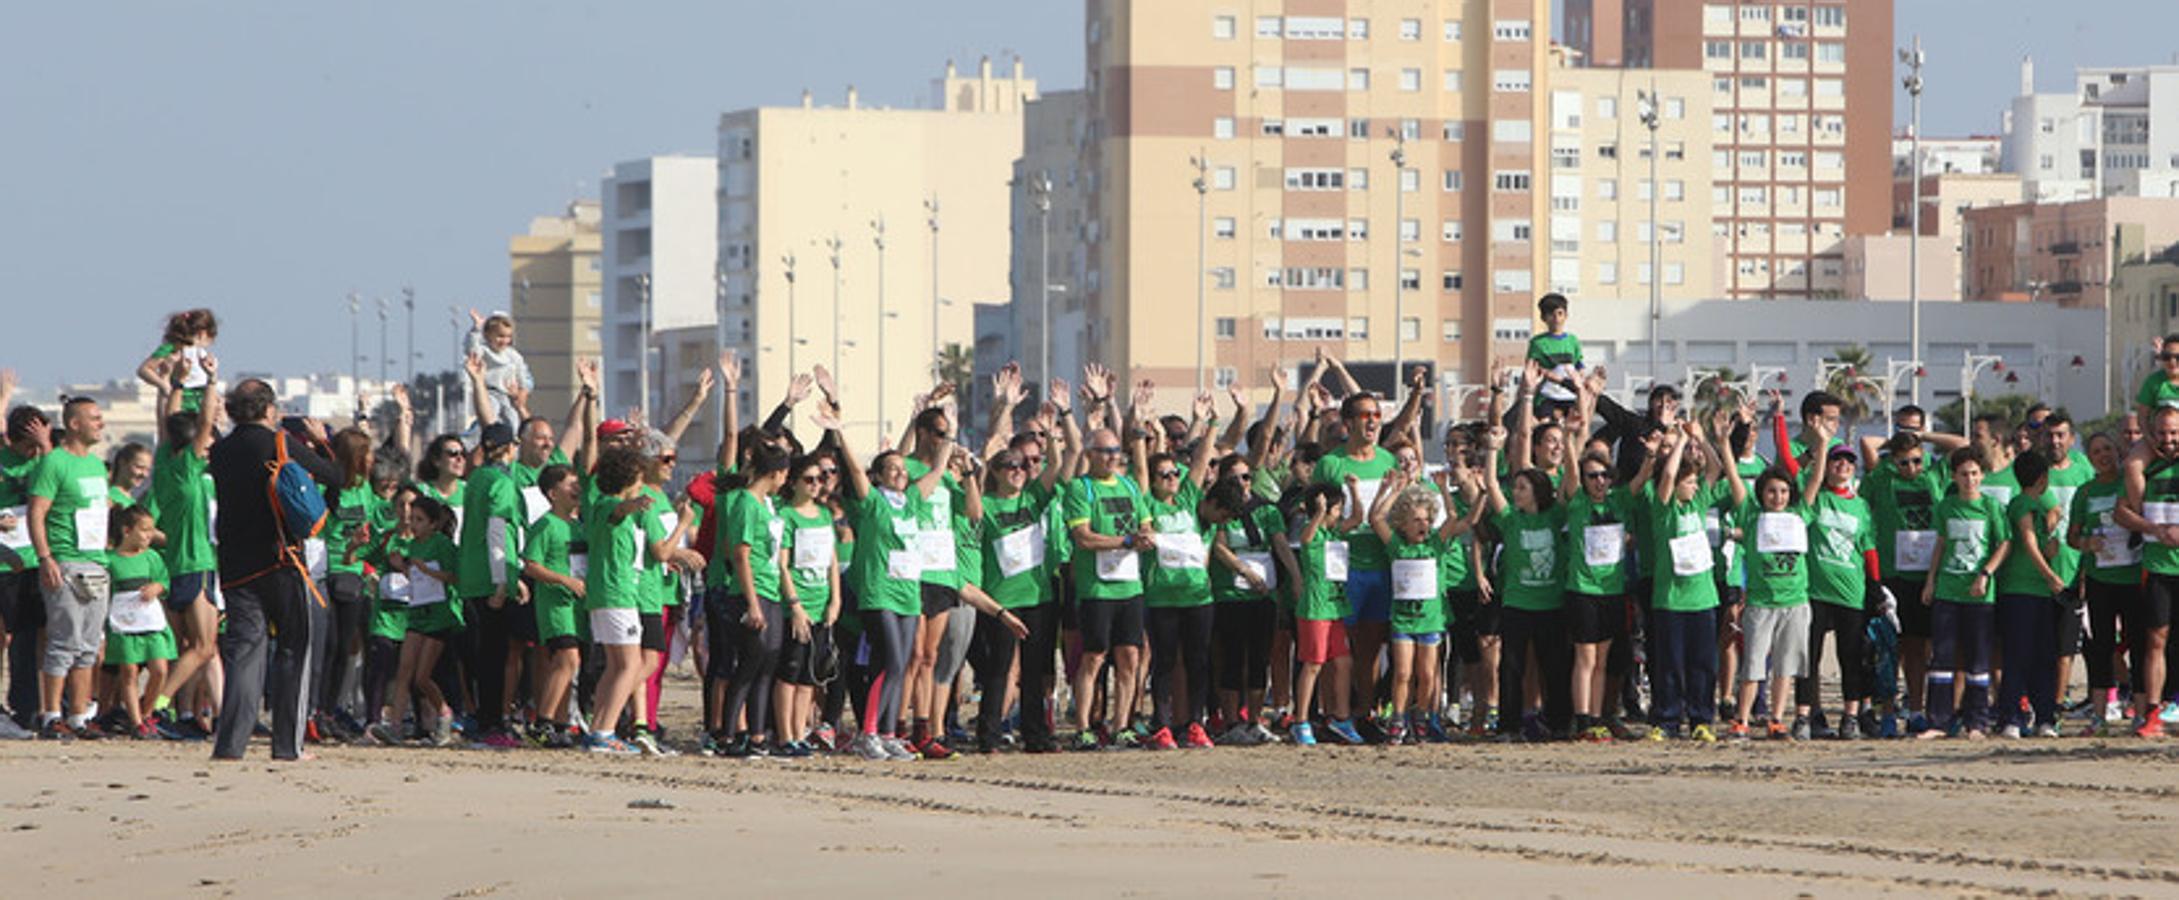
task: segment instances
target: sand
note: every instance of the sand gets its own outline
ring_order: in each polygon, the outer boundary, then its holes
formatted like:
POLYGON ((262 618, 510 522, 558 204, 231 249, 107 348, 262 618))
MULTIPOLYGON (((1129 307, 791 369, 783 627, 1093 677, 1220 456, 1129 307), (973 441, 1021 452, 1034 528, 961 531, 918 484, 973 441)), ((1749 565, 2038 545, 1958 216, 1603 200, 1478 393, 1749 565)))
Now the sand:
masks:
POLYGON ((314 762, 274 765, 259 744, 248 762, 211 764, 205 745, 124 742, 0 744, 0 851, 9 895, 284 896, 313 892, 399 897, 572 896, 600 891, 811 894, 1101 896, 1351 896, 1407 889, 1447 896, 1664 896, 1722 889, 1753 897, 1872 895, 2179 895, 2179 742, 2068 739, 2062 741, 1816 744, 1463 745, 1401 748, 1264 748, 983 757, 926 763, 609 759, 571 752, 319 747, 314 762))

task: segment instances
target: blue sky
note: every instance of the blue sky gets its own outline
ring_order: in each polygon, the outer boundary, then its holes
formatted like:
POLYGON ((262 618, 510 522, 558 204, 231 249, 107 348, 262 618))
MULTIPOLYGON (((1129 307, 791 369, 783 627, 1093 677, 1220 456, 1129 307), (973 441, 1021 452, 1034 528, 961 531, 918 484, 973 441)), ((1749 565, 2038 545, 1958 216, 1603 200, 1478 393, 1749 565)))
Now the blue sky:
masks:
MULTIPOLYGON (((1021 55, 1049 89, 1081 83, 1080 0, 795 0, 791 2, 405 2, 328 4, 261 2, 18 3, 0 40, 0 275, 9 329, 0 360, 33 385, 123 377, 156 340, 166 311, 207 304, 223 313, 222 357, 231 370, 343 370, 348 364, 347 292, 392 296, 406 283, 419 291, 418 346, 431 366, 445 366, 448 305, 505 306, 506 239, 578 195, 594 196, 600 173, 616 160, 663 152, 711 153, 719 111, 796 101, 805 86, 835 104, 849 82, 872 104, 918 103, 944 61, 1021 55)), ((2179 3, 2156 0, 1897 0, 1900 41, 1920 29, 1929 53, 1926 134, 1995 133, 2023 52, 2035 53, 2044 91, 2062 88, 2073 65, 2170 62, 2179 42, 2179 3)), ((375 353, 375 323, 366 317, 365 347, 375 353)))

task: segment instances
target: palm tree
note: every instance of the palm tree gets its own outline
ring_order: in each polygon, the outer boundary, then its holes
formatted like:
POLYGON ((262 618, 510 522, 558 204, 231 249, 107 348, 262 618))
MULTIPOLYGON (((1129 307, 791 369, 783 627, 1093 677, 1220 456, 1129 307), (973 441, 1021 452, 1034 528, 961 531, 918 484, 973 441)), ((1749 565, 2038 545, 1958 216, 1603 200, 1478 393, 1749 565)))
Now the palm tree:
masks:
POLYGON ((1726 386, 1743 381, 1747 377, 1725 366, 1697 370, 1694 377, 1699 379, 1699 384, 1689 402, 1698 421, 1707 422, 1718 410, 1737 407, 1743 400, 1735 390, 1730 389, 1726 386))
POLYGON ((955 342, 946 344, 935 357, 932 371, 936 380, 953 385, 955 395, 959 398, 962 419, 968 419, 972 414, 974 405, 972 393, 975 377, 975 362, 973 350, 955 342))
POLYGON ((1834 367, 1822 389, 1840 398, 1842 423, 1847 429, 1870 414, 1872 401, 1881 400, 1881 393, 1867 379, 1872 368, 1875 364, 1867 348, 1859 345, 1849 345, 1835 350, 1826 361, 1834 367))

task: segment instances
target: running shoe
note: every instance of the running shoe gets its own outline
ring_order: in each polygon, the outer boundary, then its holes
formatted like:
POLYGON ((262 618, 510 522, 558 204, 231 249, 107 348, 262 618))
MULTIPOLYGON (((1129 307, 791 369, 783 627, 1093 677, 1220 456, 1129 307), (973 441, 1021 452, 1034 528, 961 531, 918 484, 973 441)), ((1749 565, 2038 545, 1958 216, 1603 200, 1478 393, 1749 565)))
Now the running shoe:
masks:
POLYGON ((1635 739, 1636 735, 1632 728, 1620 717, 1611 717, 1604 722, 1603 726, 1614 740, 1623 741, 1635 739))
POLYGON ((1261 723, 1256 723, 1251 726, 1258 745, 1277 745, 1280 741, 1278 735, 1261 723))
POLYGON ((2163 725, 2179 725, 2179 702, 2167 702, 2159 709, 2158 718, 2163 725))
MULTIPOLYGON (((1811 722, 1805 718, 1796 718, 1787 733, 1790 739, 1796 741, 1807 741, 1816 738, 1811 722)), ((1826 736, 1827 738, 1837 732, 1830 732, 1826 736)), ((1847 721, 1851 721, 1850 716, 1847 721)))
POLYGON ((1440 716, 1432 713, 1423 724, 1423 736, 1431 743, 1449 743, 1452 739, 1451 735, 1446 729, 1440 716))
POLYGON ((2007 724, 1998 732, 2000 737, 2010 740, 2018 740, 2022 738, 2023 734, 2019 725, 2015 724, 2007 724))
MULTIPOLYGON (((176 723, 171 709, 155 712, 148 721, 152 724, 161 738, 170 741, 191 740, 191 735, 186 732, 176 723)), ((6 724, 12 725, 12 720, 8 720, 6 724)), ((4 729, 5 725, 0 725, 0 729, 4 729)))
POLYGON ((1342 745, 1357 746, 1364 743, 1364 739, 1351 720, 1343 719, 1336 719, 1328 722, 1326 728, 1342 745))
POLYGON ((1093 730, 1083 730, 1076 733, 1071 745, 1070 749, 1077 751, 1095 751, 1102 748, 1102 743, 1093 730))
POLYGON ((75 727, 75 735, 77 739, 89 741, 103 739, 113 734, 103 727, 94 719, 75 727))
POLYGON ((1254 727, 1246 723, 1236 723, 1216 739, 1216 743, 1221 746, 1250 746, 1257 743, 1254 727))
POLYGON ((1385 730, 1385 744, 1391 746, 1401 746, 1409 743, 1406 723, 1394 721, 1385 730))
POLYGON ((2104 706, 2102 720, 2107 723, 2112 722, 2125 722, 2128 717, 2127 710, 2124 704, 2117 700, 2110 700, 2104 706))
POLYGON ((1311 747, 1317 745, 1313 725, 1306 721, 1297 721, 1288 728, 1291 741, 1298 746, 1311 747))
POLYGON ((2060 699, 2058 704, 2062 715, 2081 716, 2086 715, 2092 708, 2094 704, 2091 698, 2085 696, 2077 700, 2060 699))
POLYGON ((308 743, 323 743, 325 739, 320 728, 318 717, 314 716, 306 720, 304 740, 308 743))
POLYGON ((1664 742, 1669 739, 1677 739, 1679 735, 1676 725, 1657 725, 1650 728, 1645 735, 1645 739, 1651 742, 1664 742))
POLYGON ((1520 737, 1524 742, 1533 743, 1547 742, 1552 736, 1541 715, 1535 714, 1524 714, 1520 731, 1520 737))
POLYGON ((1145 745, 1145 737, 1137 732, 1136 727, 1130 726, 1117 732, 1107 745, 1107 749, 1119 750, 1142 749, 1145 745))
POLYGON ((1717 739, 1715 734, 1710 725, 1706 723, 1694 725, 1691 734, 1691 739, 1700 743, 1715 743, 1717 739))
POLYGON ((1773 740, 1788 740, 1791 733, 1787 725, 1783 721, 1771 720, 1765 724, 1765 732, 1768 739, 1773 740))
MULTIPOLYGON (((497 729, 485 735, 481 742, 487 747, 498 749, 512 749, 522 745, 522 741, 510 732, 503 729, 497 729)), ((648 737, 647 733, 640 737, 648 737)))
POLYGON ((336 710, 331 719, 331 723, 336 734, 348 740, 354 740, 362 735, 364 727, 346 708, 336 710))
POLYGON ((1492 709, 1487 713, 1478 713, 1470 715, 1466 731, 1468 736, 1478 738, 1486 736, 1493 730, 1496 717, 1496 710, 1492 709))
POLYGON ((1750 728, 1745 722, 1735 721, 1728 725, 1726 735, 1728 739, 1738 742, 1744 742, 1750 739, 1750 728))
POLYGON ((1909 715, 1906 727, 1906 733, 1918 736, 1933 729, 1933 724, 1924 712, 1913 712, 1909 715))
POLYGON ((871 733, 860 733, 850 742, 847 749, 865 761, 883 761, 891 758, 879 737, 871 733))
POLYGON ((434 721, 429 742, 431 746, 443 748, 455 746, 456 742, 451 720, 446 717, 441 717, 434 721))
POLYGON ((1583 741, 1591 743, 1611 743, 1614 737, 1607 728, 1601 725, 1594 725, 1584 730, 1581 737, 1583 741))
POLYGON ((11 716, 0 715, 0 740, 14 741, 25 740, 34 740, 36 736, 35 732, 25 728, 21 725, 11 716))
POLYGON ((918 758, 915 751, 902 738, 887 736, 879 739, 887 754, 888 758, 893 761, 910 761, 918 758))
POLYGON ((2138 725, 2134 732, 2137 737, 2149 739, 2164 737, 2165 729, 2163 724, 2158 718, 2149 718, 2138 725))
POLYGON ((366 735, 372 742, 384 746, 395 746, 402 743, 392 724, 381 721, 372 723, 366 730, 366 735))
POLYGON ((1060 752, 1061 748, 1059 744, 1054 738, 1047 738, 1025 741, 1022 748, 1024 753, 1033 754, 1050 754, 1060 752))
POLYGON ((830 723, 820 725, 812 735, 811 740, 806 742, 815 749, 830 753, 838 750, 837 735, 830 723))
POLYGON ((615 736, 600 734, 593 734, 586 743, 586 748, 590 753, 623 756, 639 756, 642 751, 615 736))
MULTIPOLYGON (((659 745, 655 737, 646 730, 638 730, 629 741, 646 756, 661 757, 665 755, 664 749, 659 745)), ((488 736, 487 743, 491 740, 488 736)))
MULTIPOLYGON (((724 757, 735 759, 748 759, 755 755, 755 743, 746 733, 734 737, 718 747, 718 754, 724 757)), ((648 738, 646 734, 637 739, 648 738)))
POLYGON ((1209 749, 1215 746, 1201 723, 1191 722, 1186 731, 1184 746, 1190 749, 1209 749))
POLYGON ((2033 733, 2036 738, 2056 738, 2061 736, 2059 729, 2055 723, 2045 723, 2037 726, 2033 733))
POLYGON ((775 743, 770 749, 769 754, 771 758, 786 759, 792 759, 805 758, 811 756, 813 752, 808 745, 798 741, 782 743, 775 743))
POLYGON ((1860 716, 1844 716, 1841 725, 1836 734, 1836 739, 1843 741, 1857 741, 1861 739, 1863 734, 1862 725, 1860 716))
POLYGON ((1177 749, 1178 745, 1174 739, 1169 728, 1161 728, 1153 732, 1147 740, 1142 743, 1143 748, 1155 751, 1177 749))
POLYGON ((923 760, 938 761, 950 760, 957 755, 954 751, 938 738, 934 736, 926 739, 922 744, 915 747, 917 753, 923 760))
POLYGON ((138 740, 159 740, 159 734, 155 726, 148 719, 138 723, 129 733, 132 738, 138 740))

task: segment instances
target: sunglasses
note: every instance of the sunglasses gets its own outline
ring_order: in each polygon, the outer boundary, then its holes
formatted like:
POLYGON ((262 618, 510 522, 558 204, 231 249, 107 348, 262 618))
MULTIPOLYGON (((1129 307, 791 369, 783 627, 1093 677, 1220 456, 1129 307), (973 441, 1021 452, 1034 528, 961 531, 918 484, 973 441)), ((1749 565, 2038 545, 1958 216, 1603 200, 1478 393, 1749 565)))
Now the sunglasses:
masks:
POLYGON ((1087 447, 1087 452, 1099 455, 1117 455, 1122 452, 1120 447, 1116 446, 1087 447))
POLYGON ((824 477, 817 475, 807 475, 796 479, 798 483, 804 484, 815 485, 822 484, 824 477))
POLYGON ((1596 470, 1583 473, 1583 478, 1591 480, 1607 480, 1611 477, 1611 473, 1607 470, 1596 470))
POLYGON ((2165 361, 2179 361, 2179 353, 2167 353, 2159 354, 2158 359, 2165 361))
POLYGON ((1032 467, 1040 465, 1043 461, 1044 457, 1040 455, 1025 455, 1021 457, 1022 462, 1025 467, 1032 467))
POLYGON ((821 467, 822 476, 826 478, 832 478, 837 477, 839 469, 835 467, 821 467))
POLYGON ((1359 420, 1369 420, 1374 421, 1383 419, 1381 412, 1359 412, 1352 417, 1359 420))
POLYGON ((1002 462, 994 465, 994 468, 1003 471, 1026 471, 1028 468, 1027 464, 1020 462, 1002 462))
POLYGON ((1897 460, 1896 465, 1903 467, 1921 467, 1924 463, 1924 459, 1919 457, 1909 457, 1897 460))
POLYGON ((438 455, 444 458, 458 458, 463 457, 467 454, 464 450, 457 448, 449 448, 440 450, 438 455))
POLYGON ((677 461, 677 455, 673 454, 666 454, 658 457, 658 462, 668 465, 674 465, 677 461))
POLYGON ((1160 480, 1178 478, 1180 473, 1176 470, 1166 470, 1155 473, 1154 477, 1160 480))

